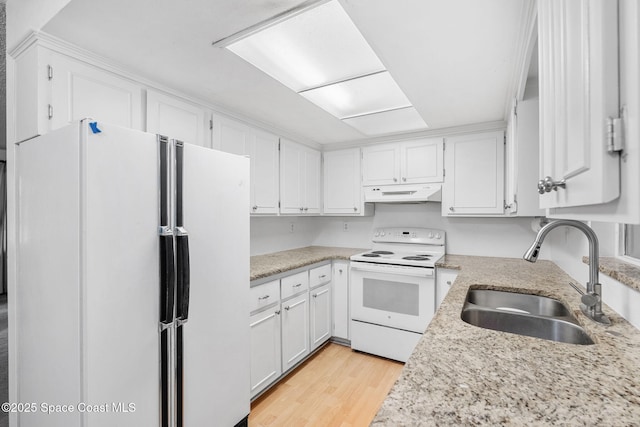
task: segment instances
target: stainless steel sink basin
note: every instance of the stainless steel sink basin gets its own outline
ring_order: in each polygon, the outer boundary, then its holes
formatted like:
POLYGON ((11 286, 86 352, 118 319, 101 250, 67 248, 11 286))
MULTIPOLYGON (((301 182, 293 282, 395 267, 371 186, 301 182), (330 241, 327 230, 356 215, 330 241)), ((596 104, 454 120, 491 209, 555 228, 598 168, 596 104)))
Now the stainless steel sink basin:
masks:
POLYGON ((551 298, 541 296, 502 291, 479 289, 470 289, 460 318, 465 322, 482 328, 540 338, 559 342, 583 345, 595 344, 566 307, 560 302, 551 298))

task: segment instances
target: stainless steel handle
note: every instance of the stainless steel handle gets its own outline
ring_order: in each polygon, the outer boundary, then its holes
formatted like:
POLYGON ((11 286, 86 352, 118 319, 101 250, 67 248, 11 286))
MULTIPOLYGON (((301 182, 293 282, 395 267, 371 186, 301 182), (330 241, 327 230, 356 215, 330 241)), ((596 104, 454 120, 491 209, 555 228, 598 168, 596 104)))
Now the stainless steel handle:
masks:
POLYGON ((52 119, 53 115, 53 106, 50 104, 48 104, 48 119, 52 119))
POLYGON ((257 299, 259 300, 265 300, 271 297, 269 296, 271 295, 264 295, 266 296, 262 296, 257 299))
POLYGON ((402 180, 404 182, 408 181, 407 180, 406 177, 403 177, 402 180))
POLYGON ((298 287, 302 286, 302 283, 297 283, 299 284, 293 285, 294 288, 298 288, 298 287))
POLYGON ((538 182, 538 190, 539 194, 543 194, 546 192, 551 192, 552 190, 556 191, 560 188, 566 188, 566 181, 567 180, 563 179, 559 181, 555 181, 549 176, 548 176, 538 182))
POLYGON ((324 274, 322 275, 320 275, 319 278, 322 279, 326 277, 326 275, 324 274))

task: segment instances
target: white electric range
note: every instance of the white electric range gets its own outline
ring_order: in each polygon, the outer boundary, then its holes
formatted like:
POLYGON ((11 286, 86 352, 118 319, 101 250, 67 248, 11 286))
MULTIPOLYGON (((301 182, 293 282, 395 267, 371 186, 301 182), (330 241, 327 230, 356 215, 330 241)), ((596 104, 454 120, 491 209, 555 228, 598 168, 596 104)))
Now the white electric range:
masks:
POLYGON ((374 230, 372 250, 352 256, 350 265, 351 283, 350 305, 351 313, 351 345, 353 349, 405 362, 413 350, 433 316, 436 303, 435 264, 445 253, 445 232, 441 230, 421 228, 386 228, 374 230))

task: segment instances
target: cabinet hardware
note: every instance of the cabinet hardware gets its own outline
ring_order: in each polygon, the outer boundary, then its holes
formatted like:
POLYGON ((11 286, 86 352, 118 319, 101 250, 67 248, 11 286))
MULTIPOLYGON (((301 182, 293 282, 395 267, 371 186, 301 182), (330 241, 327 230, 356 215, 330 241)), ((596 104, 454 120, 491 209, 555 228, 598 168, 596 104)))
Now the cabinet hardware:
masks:
POLYGON ((53 78, 53 69, 51 65, 48 65, 47 68, 47 76, 49 81, 51 81, 53 78))
POLYGON ((265 300, 271 297, 269 296, 271 295, 264 295, 266 296, 259 297, 258 300, 265 300))
POLYGON ((53 117, 53 108, 51 104, 48 104, 48 119, 52 119, 53 117))
POLYGON ((343 273, 343 269, 339 269, 339 273, 342 274, 343 273))
POLYGON ((302 286, 302 283, 297 283, 299 284, 293 285, 294 288, 298 288, 298 287, 302 286))
POLYGON ((452 283, 451 281, 447 281, 446 283, 449 287, 450 285, 451 287, 452 283))
POLYGON ((608 117, 606 122, 607 138, 607 153, 614 153, 622 151, 624 147, 624 142, 623 123, 622 118, 618 118, 608 117))
POLYGON ((326 275, 321 275, 320 274, 319 279, 322 279, 326 277, 326 275))
POLYGON ((408 181, 407 180, 406 177, 403 177, 402 180, 404 182, 408 181))
POLYGON ((281 311, 279 310, 278 310, 274 312, 274 314, 279 315, 280 315, 281 311))
POLYGON ((556 191, 560 188, 566 188, 566 181, 567 180, 563 179, 559 181, 555 181, 549 176, 548 176, 538 182, 538 190, 539 194, 544 194, 545 192, 549 192, 553 190, 556 191))
POLYGON ((302 207, 299 208, 300 212, 302 212, 304 208, 302 207))
POLYGON ((454 207, 449 207, 449 211, 454 212, 455 211, 454 207))
POLYGON ((305 207, 304 210, 305 212, 308 211, 308 207, 305 207))
POLYGON ((312 294, 313 298, 317 298, 318 294, 313 294, 313 296, 312 294))
POLYGON ((393 181, 396 182, 398 181, 397 178, 393 178, 393 181))
POLYGON ((252 208, 255 212, 257 210, 258 206, 256 205, 257 206, 253 206, 252 208))
POLYGON ((356 207, 353 208, 355 213, 356 212, 358 211, 358 208, 356 207))
POLYGON ((290 306, 285 306, 284 309, 288 311, 290 310, 290 306))
POLYGON ((209 121, 209 129, 212 130, 213 130, 213 121, 211 118, 209 121))

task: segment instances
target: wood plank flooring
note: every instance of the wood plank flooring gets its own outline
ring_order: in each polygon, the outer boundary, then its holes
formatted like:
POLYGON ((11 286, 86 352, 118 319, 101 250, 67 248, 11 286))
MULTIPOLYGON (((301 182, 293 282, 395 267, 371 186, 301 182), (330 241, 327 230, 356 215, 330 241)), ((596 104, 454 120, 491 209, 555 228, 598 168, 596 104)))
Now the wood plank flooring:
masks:
POLYGON ((319 427, 337 426, 342 427, 355 427, 368 426, 403 368, 402 363, 353 351, 349 348, 334 343, 330 343, 296 369, 279 383, 252 404, 248 427, 306 426, 319 427))

